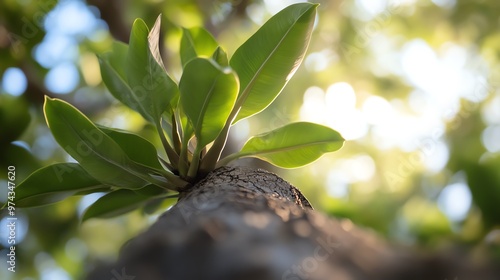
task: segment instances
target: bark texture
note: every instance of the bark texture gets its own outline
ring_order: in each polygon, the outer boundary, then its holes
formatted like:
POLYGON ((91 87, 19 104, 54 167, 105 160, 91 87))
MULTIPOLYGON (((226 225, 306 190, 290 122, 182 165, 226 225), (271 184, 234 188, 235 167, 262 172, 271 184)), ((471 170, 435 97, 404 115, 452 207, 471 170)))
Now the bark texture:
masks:
MULTIPOLYGON (((121 279, 150 280, 164 279, 173 280, 187 280, 204 279, 208 280, 251 279, 269 280, 274 279, 296 280, 301 279, 341 280, 356 279, 420 279, 452 280, 477 279, 500 279, 498 270, 487 264, 479 264, 457 254, 445 254, 426 256, 407 249, 397 248, 386 243, 371 232, 359 229, 347 220, 335 220, 315 211, 300 191, 276 175, 262 170, 253 170, 241 168, 223 167, 215 171, 191 189, 182 194, 177 204, 164 214, 147 231, 128 242, 122 249, 119 260, 112 269, 115 276, 120 275, 121 279)), ((97 272, 87 279, 99 279, 97 272)), ((114 278, 108 269, 107 279, 114 278)))

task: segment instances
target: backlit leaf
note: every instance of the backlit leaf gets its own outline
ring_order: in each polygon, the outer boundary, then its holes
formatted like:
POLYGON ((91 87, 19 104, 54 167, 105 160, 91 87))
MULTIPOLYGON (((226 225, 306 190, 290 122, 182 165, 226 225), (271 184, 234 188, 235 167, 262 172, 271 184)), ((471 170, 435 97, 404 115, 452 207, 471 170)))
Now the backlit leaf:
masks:
POLYGON ((212 55, 212 59, 218 63, 219 65, 224 67, 229 66, 228 58, 227 54, 221 47, 217 47, 217 48, 212 55))
POLYGON ((268 21, 242 45, 238 48, 231 59, 230 64, 239 76, 241 86, 237 103, 241 108, 234 122, 258 113, 267 107, 279 94, 302 62, 309 43, 315 18, 317 4, 305 3, 299 3, 287 7, 274 16, 268 21))
POLYGON ((302 166, 313 162, 325 153, 336 151, 342 147, 344 140, 340 134, 331 128, 312 123, 302 122, 290 124, 267 133, 255 136, 249 139, 238 154, 234 158, 251 156, 260 158, 280 167, 287 168, 293 168, 302 166))
POLYGON ((205 146, 216 138, 222 129, 234 105, 238 90, 238 81, 236 76, 230 68, 222 68, 211 60, 203 58, 195 58, 188 63, 185 68, 180 83, 180 90, 181 94, 180 101, 184 111, 191 123, 198 142, 197 146, 201 148, 205 146))
POLYGON ((205 57, 210 57, 218 47, 218 44, 211 34, 203 28, 199 27, 194 28, 189 29, 183 28, 183 32, 181 40, 180 50, 181 62, 183 67, 192 59, 200 56, 205 57))

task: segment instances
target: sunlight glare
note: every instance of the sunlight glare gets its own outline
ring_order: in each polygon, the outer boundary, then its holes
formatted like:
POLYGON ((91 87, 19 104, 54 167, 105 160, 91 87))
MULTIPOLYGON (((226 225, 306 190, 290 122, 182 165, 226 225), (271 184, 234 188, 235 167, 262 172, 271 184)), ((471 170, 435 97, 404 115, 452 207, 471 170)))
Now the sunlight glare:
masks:
POLYGON ((356 109, 352 109, 354 110, 344 112, 336 113, 329 111, 329 115, 326 121, 326 125, 336 130, 347 140, 353 140, 361 138, 365 136, 368 132, 368 125, 366 122, 362 112, 356 109))
POLYGON ((375 163, 370 156, 365 154, 356 155, 342 162, 340 169, 344 172, 349 176, 349 180, 351 183, 358 182, 365 182, 371 180, 375 174, 376 168, 375 163))
POLYGON ((332 197, 340 198, 344 198, 348 196, 349 194, 349 187, 348 183, 349 183, 347 176, 340 171, 336 169, 332 169, 328 174, 327 178, 327 182, 326 185, 328 194, 332 197))
POLYGON ((326 92, 325 99, 326 105, 329 111, 337 114, 343 111, 350 111, 354 109, 356 104, 356 97, 355 92, 351 85, 345 82, 341 82, 330 85, 326 92))
POLYGON ((239 142, 245 141, 249 138, 250 134, 250 124, 248 120, 244 119, 239 121, 232 127, 231 132, 231 136, 236 140, 239 142))
POLYGON ((326 124, 334 129, 338 130, 346 140, 352 140, 364 137, 368 131, 368 126, 361 111, 355 108, 356 104, 356 95, 354 90, 351 85, 345 82, 340 82, 330 85, 326 92, 325 99, 327 114, 326 124))
POLYGON ((449 150, 447 145, 442 141, 432 141, 431 146, 428 151, 422 148, 420 149, 424 157, 423 163, 426 170, 432 173, 437 173, 441 171, 445 167, 448 162, 449 158, 449 150))
POLYGON ((422 39, 417 39, 405 44, 401 54, 401 61, 403 69, 409 81, 416 86, 428 91, 433 85, 439 82, 438 77, 435 72, 438 65, 437 56, 433 49, 422 39))
POLYGON ((368 132, 368 126, 360 110, 356 109, 356 94, 350 84, 343 82, 332 84, 326 91, 325 100, 327 118, 325 124, 338 131, 347 140, 352 140, 364 137, 368 132))
POLYGON ((246 9, 246 13, 251 20, 256 24, 261 25, 264 23, 265 19, 265 10, 263 6, 262 5, 254 4, 249 4, 246 9))
POLYGON ((496 96, 484 104, 481 113, 483 121, 487 124, 491 125, 496 124, 500 124, 500 95, 496 95, 496 96))
POLYGON ((326 108, 324 104, 324 91, 318 87, 314 86, 310 87, 305 91, 303 99, 303 103, 300 109, 300 118, 304 121, 312 122, 317 123, 324 123, 326 112, 326 108))
POLYGON ((304 101, 300 110, 300 115, 302 120, 323 124, 328 126, 338 131, 347 140, 359 139, 365 136, 368 131, 368 125, 362 112, 356 108, 356 96, 354 90, 350 84, 344 82, 340 82, 331 85, 325 93, 320 87, 311 87, 307 89, 304 95, 304 101))
POLYGON ((314 52, 308 55, 305 60, 304 63, 307 70, 311 72, 318 72, 322 71, 326 69, 330 66, 333 61, 338 59, 337 55, 331 50, 330 49, 326 49, 319 52, 314 52))
POLYGON ((387 0, 356 0, 356 5, 360 8, 365 12, 372 16, 375 16, 380 13, 384 11, 387 7, 387 0))
POLYGON ((384 123, 389 122, 394 116, 394 111, 390 103, 383 97, 371 95, 363 103, 362 107, 362 111, 366 120, 369 124, 376 125, 380 125, 384 123))

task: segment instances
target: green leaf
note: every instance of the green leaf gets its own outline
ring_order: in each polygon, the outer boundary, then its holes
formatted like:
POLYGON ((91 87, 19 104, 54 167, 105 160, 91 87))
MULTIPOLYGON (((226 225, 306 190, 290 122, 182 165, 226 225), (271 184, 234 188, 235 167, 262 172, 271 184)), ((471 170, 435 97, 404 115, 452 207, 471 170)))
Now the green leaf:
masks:
POLYGON ((123 104, 142 115, 142 117, 151 122, 155 119, 151 115, 148 108, 144 106, 143 102, 140 101, 142 97, 137 95, 130 87, 127 82, 125 70, 127 66, 126 60, 128 53, 128 46, 120 42, 113 42, 113 46, 112 51, 99 56, 99 63, 101 71, 101 75, 104 82, 110 93, 123 104))
POLYGON ((162 169, 162 167, 158 160, 158 156, 157 151, 153 144, 147 140, 135 134, 125 131, 106 127, 98 126, 101 130, 114 140, 123 150, 131 160, 150 167, 158 169, 162 169))
MULTIPOLYGON (((102 78, 106 86, 112 95, 123 104, 134 110, 142 115, 142 117, 151 122, 153 121, 153 118, 148 111, 148 108, 144 107, 139 98, 134 91, 130 88, 125 79, 120 72, 120 68, 115 68, 112 63, 117 63, 112 61, 119 58, 113 51, 113 53, 109 53, 102 56, 98 56, 102 78)), ((120 58, 124 60, 125 56, 120 58)))
POLYGON ((14 201, 17 207, 34 207, 54 203, 79 192, 96 190, 105 186, 91 176, 77 163, 57 163, 40 169, 36 171, 18 185, 16 189, 16 196, 14 201))
POLYGON ((157 44, 159 37, 159 30, 160 20, 158 19, 150 34, 148 28, 142 19, 138 19, 134 22, 130 36, 130 42, 127 60, 126 72, 129 86, 132 90, 135 101, 141 107, 141 111, 148 115, 146 119, 157 125, 163 112, 171 112, 173 108, 170 108, 172 100, 178 95, 178 89, 176 84, 167 74, 162 63, 157 44))
POLYGON ((62 148, 76 160, 80 163, 83 168, 93 177, 105 184, 126 188, 135 189, 143 187, 149 183, 138 177, 143 170, 138 170, 134 169, 136 164, 131 160, 128 157, 118 144, 98 128, 84 115, 71 105, 61 100, 53 99, 46 97, 44 107, 45 116, 49 127, 56 140, 62 148))
POLYGON ((226 163, 233 159, 250 156, 256 157, 267 161, 277 166, 285 168, 296 168, 313 162, 325 153, 335 151, 339 149, 343 146, 344 140, 340 134, 331 128, 312 123, 304 122, 300 122, 290 124, 267 133, 255 136, 251 138, 246 142, 241 151, 222 160, 221 165, 226 163))
POLYGON ((199 27, 189 29, 183 28, 183 32, 181 40, 180 50, 181 62, 183 67, 192 59, 199 57, 210 57, 218 47, 218 44, 211 34, 205 29, 200 27, 199 27))
POLYGON ((192 137, 194 135, 194 131, 192 126, 181 105, 179 108, 178 114, 178 118, 181 126, 183 140, 189 141, 192 137))
POLYGON ((94 189, 85 190, 76 192, 73 196, 81 196, 96 193, 105 193, 110 192, 116 189, 115 187, 111 187, 106 185, 103 185, 103 187, 94 189))
POLYGON ((128 190, 123 189, 111 192, 103 196, 85 210, 82 220, 85 221, 91 218, 109 218, 118 216, 134 210, 142 206, 147 202, 158 197, 162 196, 166 197, 166 194, 161 192, 158 188, 150 185, 142 189, 143 193, 140 193, 136 191, 128 190))
POLYGON ((125 68, 126 70, 126 58, 128 53, 128 49, 129 49, 128 45, 122 42, 118 41, 113 41, 112 45, 112 49, 110 53, 106 53, 106 57, 109 63, 113 68, 120 76, 125 82, 127 80, 126 75, 125 68))
POLYGON ((299 3, 287 7, 274 16, 268 21, 242 45, 238 48, 231 59, 230 64, 239 76, 241 86, 235 111, 242 106, 234 122, 253 115, 265 109, 279 94, 302 62, 309 43, 315 18, 317 4, 305 3, 299 3))
POLYGON ((239 87, 237 78, 233 71, 228 68, 222 68, 211 60, 203 58, 196 58, 187 63, 180 81, 180 87, 181 95, 180 99, 181 105, 191 124, 198 142, 197 147, 201 149, 215 139, 222 129, 234 105, 239 87))
POLYGON ((192 126, 182 108, 180 105, 177 114, 181 129, 182 134, 181 148, 179 162, 179 172, 180 176, 184 177, 188 176, 187 175, 189 164, 189 153, 190 153, 188 148, 189 142, 194 135, 194 131, 192 126))
POLYGON ((229 66, 228 58, 227 54, 221 47, 217 47, 217 48, 212 55, 212 59, 217 62, 220 66, 225 67, 229 66))

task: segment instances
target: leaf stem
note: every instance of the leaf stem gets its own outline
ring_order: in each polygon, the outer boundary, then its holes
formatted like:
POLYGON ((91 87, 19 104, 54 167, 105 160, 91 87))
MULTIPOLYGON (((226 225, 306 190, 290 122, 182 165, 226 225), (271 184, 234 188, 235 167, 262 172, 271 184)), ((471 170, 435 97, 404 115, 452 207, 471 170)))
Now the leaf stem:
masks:
POLYGON ((182 142, 180 155, 178 169, 179 167, 179 173, 181 176, 182 177, 186 177, 188 173, 189 166, 188 157, 188 144, 189 140, 186 140, 186 137, 185 137, 182 142))
POLYGON ((186 178, 188 173, 189 165, 189 142, 193 134, 192 128, 188 121, 185 115, 185 123, 183 123, 183 112, 182 108, 179 108, 177 117, 180 121, 180 125, 182 133, 181 143, 181 147, 179 163, 178 167, 181 177, 186 178))
POLYGON ((218 168, 226 165, 232 161, 242 157, 245 155, 238 153, 234 153, 224 158, 217 162, 216 167, 214 168, 218 168))
POLYGON ((167 161, 161 157, 159 155, 158 158, 163 167, 167 169, 172 172, 176 171, 175 170, 171 164, 167 161))
POLYGON ((242 98, 238 98, 235 105, 228 118, 223 129, 215 140, 213 145, 208 151, 202 161, 200 167, 201 173, 206 174, 215 169, 216 165, 225 146, 229 133, 229 131, 233 121, 236 117, 243 103, 244 102, 239 100, 242 98))
POLYGON ((135 169, 142 170, 138 172, 134 172, 135 175, 145 180, 146 181, 154 184, 168 189, 177 191, 182 188, 189 184, 189 183, 175 175, 167 171, 150 167, 136 162, 134 162, 135 169))
POLYGON ((172 124, 172 138, 174 148, 176 153, 179 154, 180 154, 181 150, 181 138, 179 134, 178 128, 178 124, 174 112, 172 112, 172 120, 171 118, 172 124))
POLYGON ((200 149, 197 144, 197 146, 193 154, 192 162, 191 162, 187 176, 188 179, 193 179, 197 176, 198 170, 200 163, 200 157, 202 149, 200 149))
POLYGON ((157 130, 161 140, 163 146, 172 167, 176 170, 177 170, 177 165, 179 160, 179 156, 173 149, 170 145, 161 126, 161 120, 156 123, 157 130))

